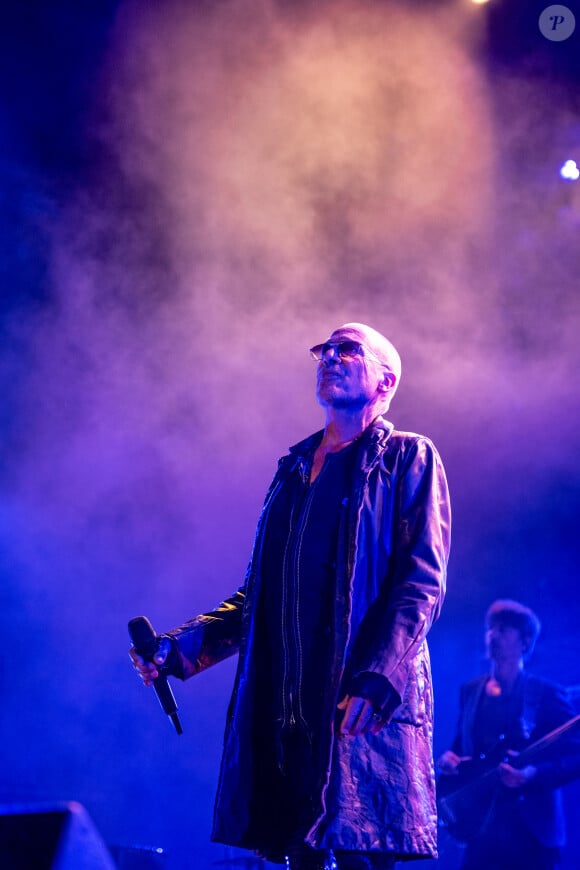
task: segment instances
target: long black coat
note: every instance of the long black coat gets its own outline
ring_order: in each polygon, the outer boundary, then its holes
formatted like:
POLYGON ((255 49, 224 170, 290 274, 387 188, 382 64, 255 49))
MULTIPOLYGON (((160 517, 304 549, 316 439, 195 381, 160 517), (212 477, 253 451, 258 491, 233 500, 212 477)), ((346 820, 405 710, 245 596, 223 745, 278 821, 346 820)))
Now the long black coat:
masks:
MULTIPOLYGON (((384 419, 377 420, 360 438, 353 490, 342 516, 337 557, 337 593, 333 622, 333 662, 327 685, 329 747, 318 817, 307 840, 317 848, 389 852, 410 856, 436 856, 436 817, 432 747, 433 704, 427 632, 439 613, 444 593, 450 530, 450 508, 445 474, 436 449, 429 440, 417 434, 398 432, 384 419), (399 701, 394 717, 378 734, 366 734, 350 739, 334 739, 334 712, 349 678, 368 672, 386 676, 399 701)), ((255 709, 253 685, 256 669, 254 650, 256 604, 263 581, 259 559, 271 500, 298 457, 309 454, 321 439, 320 431, 291 449, 282 460, 267 495, 259 521, 252 556, 243 587, 211 613, 199 615, 171 633, 177 639, 186 678, 239 651, 239 663, 227 719, 220 778, 215 807, 213 839, 235 846, 260 849, 261 843, 247 837, 254 766, 257 762, 252 748, 251 724, 260 711, 255 709)))

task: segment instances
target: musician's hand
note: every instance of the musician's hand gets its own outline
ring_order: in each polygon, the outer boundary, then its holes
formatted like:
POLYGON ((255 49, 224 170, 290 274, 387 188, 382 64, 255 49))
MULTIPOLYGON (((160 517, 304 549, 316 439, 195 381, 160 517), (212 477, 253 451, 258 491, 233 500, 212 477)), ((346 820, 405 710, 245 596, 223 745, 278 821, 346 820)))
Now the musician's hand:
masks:
POLYGON ((146 686, 152 686, 153 682, 159 675, 159 671, 157 667, 164 664, 168 656, 171 649, 171 644, 169 638, 160 637, 158 640, 158 648, 154 656, 154 662, 147 662, 137 653, 134 647, 130 647, 129 654, 135 669, 146 686))
MULTIPOLYGON (((508 762, 502 762, 499 766, 499 773, 501 782, 507 787, 512 789, 521 788, 533 779, 537 772, 537 768, 531 765, 521 768, 512 767, 508 762)), ((517 756, 517 752, 510 751, 509 755, 513 757, 517 756)))
POLYGON ((437 767, 441 773, 454 775, 458 774, 458 767, 462 762, 471 760, 471 756, 459 756, 451 750, 448 750, 440 756, 437 762, 437 767))
POLYGON ((341 737, 354 737, 367 732, 376 733, 382 729, 386 723, 379 714, 375 714, 373 706, 369 700, 355 696, 345 695, 341 702, 337 705, 338 709, 343 710, 344 714, 341 721, 339 733, 341 737))

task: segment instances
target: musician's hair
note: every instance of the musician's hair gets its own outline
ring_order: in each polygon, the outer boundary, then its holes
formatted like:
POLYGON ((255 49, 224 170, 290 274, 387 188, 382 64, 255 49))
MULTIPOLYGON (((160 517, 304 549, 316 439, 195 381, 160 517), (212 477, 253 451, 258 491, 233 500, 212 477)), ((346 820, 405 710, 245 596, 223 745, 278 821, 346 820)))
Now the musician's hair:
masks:
POLYGON ((526 645, 525 653, 526 657, 531 654, 541 630, 541 622, 535 613, 528 607, 514 600, 508 599, 498 599, 491 604, 487 611, 485 621, 487 627, 499 623, 513 627, 517 629, 526 645))

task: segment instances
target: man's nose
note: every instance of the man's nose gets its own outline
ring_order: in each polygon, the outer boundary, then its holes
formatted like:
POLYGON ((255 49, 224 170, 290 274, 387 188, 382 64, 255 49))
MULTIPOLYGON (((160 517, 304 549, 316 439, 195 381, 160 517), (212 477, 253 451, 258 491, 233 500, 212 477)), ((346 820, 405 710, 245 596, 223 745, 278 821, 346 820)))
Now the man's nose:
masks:
POLYGON ((328 364, 333 362, 340 363, 341 359, 337 349, 334 345, 330 345, 324 352, 322 356, 322 362, 328 364))

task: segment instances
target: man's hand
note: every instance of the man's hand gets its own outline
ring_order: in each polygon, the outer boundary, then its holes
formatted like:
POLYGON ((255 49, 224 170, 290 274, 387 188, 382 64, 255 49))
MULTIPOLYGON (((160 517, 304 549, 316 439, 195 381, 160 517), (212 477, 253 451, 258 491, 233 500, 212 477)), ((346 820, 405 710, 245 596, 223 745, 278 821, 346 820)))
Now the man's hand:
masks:
POLYGON ((437 762, 437 767, 441 773, 448 775, 457 775, 459 766, 462 762, 471 760, 471 756, 459 756, 450 749, 441 755, 437 762))
MULTIPOLYGON (((508 762, 501 762, 498 768, 501 782, 507 787, 512 789, 521 788, 533 779, 537 772, 537 768, 531 765, 521 768, 512 767, 508 762)), ((515 758, 519 753, 513 751, 509 751, 509 755, 515 758)))
POLYGON ((153 662, 146 662, 136 651, 134 647, 130 647, 129 654, 135 669, 146 686, 152 686, 154 681, 159 675, 158 667, 163 665, 167 659, 171 649, 171 641, 167 638, 161 637, 158 641, 158 647, 153 662))
POLYGON ((386 722, 379 714, 375 713, 372 703, 368 700, 361 697, 346 695, 338 705, 338 709, 344 711, 339 730, 339 736, 344 737, 355 737, 366 732, 377 733, 385 726, 386 722))

